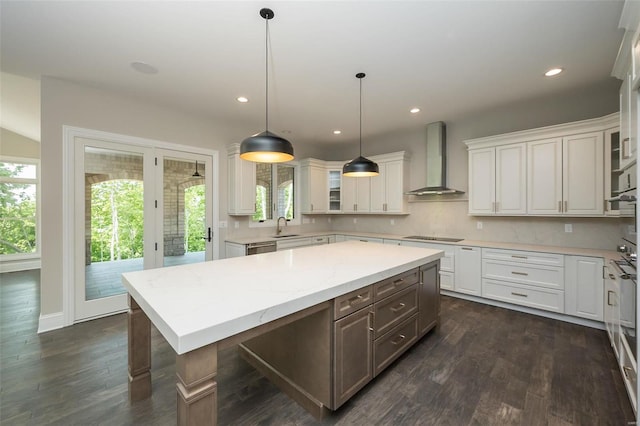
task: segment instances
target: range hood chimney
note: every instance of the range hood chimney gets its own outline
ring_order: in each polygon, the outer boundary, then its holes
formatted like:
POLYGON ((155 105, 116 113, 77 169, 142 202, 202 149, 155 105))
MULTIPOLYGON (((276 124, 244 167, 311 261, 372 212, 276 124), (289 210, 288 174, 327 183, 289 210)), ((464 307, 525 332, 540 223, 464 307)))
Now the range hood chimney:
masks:
POLYGON ((408 195, 430 195, 453 194, 463 194, 464 192, 446 187, 446 180, 446 127, 443 121, 427 124, 426 162, 427 182, 427 186, 422 188, 407 192, 408 195))

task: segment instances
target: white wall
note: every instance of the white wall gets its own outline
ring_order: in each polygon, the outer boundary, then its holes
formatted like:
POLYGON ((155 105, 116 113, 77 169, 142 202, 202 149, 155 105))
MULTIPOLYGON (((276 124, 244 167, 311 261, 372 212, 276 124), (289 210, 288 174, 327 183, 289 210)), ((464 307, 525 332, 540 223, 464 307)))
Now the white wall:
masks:
POLYGON ((40 115, 40 82, 41 81, 3 72, 0 75, 0 86, 2 89, 2 94, 0 97, 0 127, 24 136, 31 139, 39 142, 41 138, 40 115))

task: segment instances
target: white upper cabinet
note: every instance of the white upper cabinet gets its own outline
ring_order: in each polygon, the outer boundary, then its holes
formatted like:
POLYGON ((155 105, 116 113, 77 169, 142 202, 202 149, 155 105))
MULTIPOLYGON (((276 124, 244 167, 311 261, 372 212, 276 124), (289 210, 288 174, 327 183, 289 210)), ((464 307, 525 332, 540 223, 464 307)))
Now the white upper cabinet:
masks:
POLYGON ((366 213, 370 212, 370 208, 371 178, 367 177, 342 177, 342 205, 341 211, 344 213, 366 213))
POLYGON ((469 150, 469 214, 494 214, 495 198, 495 148, 469 150))
POLYGON ((486 148, 469 151, 469 213, 479 215, 523 215, 527 213, 526 182, 526 143, 500 146, 495 148, 486 148))
POLYGON ((402 152, 392 158, 390 154, 388 158, 381 156, 371 158, 378 163, 380 174, 371 178, 371 207, 370 211, 373 213, 406 213, 407 209, 407 196, 404 194, 407 189, 408 176, 407 178, 408 169, 404 152, 402 152))
POLYGON ((327 213, 329 205, 327 172, 324 161, 313 159, 306 159, 301 161, 301 207, 302 213, 311 214, 316 214, 327 213))
POLYGON ((604 151, 603 132, 589 133, 539 141, 528 142, 528 167, 529 213, 533 215, 545 215, 596 216, 604 214, 604 151))
POLYGON ((332 213, 355 214, 365 213, 388 214, 406 214, 408 210, 406 193, 408 185, 408 156, 405 151, 368 157, 373 161, 379 164, 380 176, 360 178, 345 177, 341 174, 343 162, 306 159, 301 161, 301 209, 303 214, 319 214, 332 213))
MULTIPOLYGON (((604 133, 617 125, 619 119, 618 112, 604 117, 465 141, 469 152, 469 215, 481 215, 598 216, 605 215, 605 204, 610 195, 605 196, 605 176, 604 133)), ((611 160, 608 156, 607 161, 617 167, 611 160)), ((609 172, 606 179, 610 180, 612 176, 609 172)))
POLYGON ((240 158, 239 144, 233 144, 228 149, 227 169, 228 173, 228 215, 252 215, 255 213, 256 189, 256 168, 254 162, 246 161, 240 158))
POLYGON ((528 213, 534 215, 550 215, 561 214, 562 188, 562 140, 558 138, 531 142, 527 143, 527 152, 528 174, 527 182, 528 190, 528 213))
POLYGON ((604 151, 603 132, 596 132, 586 134, 564 137, 562 141, 563 145, 563 213, 568 215, 577 216, 582 215, 595 216, 604 214, 604 151))

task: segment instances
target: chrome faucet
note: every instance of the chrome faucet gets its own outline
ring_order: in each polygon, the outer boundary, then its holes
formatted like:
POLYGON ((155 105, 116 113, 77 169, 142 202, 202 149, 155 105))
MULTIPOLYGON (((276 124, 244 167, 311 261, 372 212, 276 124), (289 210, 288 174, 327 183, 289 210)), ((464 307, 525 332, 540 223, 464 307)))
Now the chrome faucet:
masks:
POLYGON ((282 229, 280 227, 280 219, 284 219, 285 226, 287 226, 287 220, 285 217, 281 216, 282 217, 278 217, 277 222, 276 236, 277 235, 279 235, 282 231, 282 229))

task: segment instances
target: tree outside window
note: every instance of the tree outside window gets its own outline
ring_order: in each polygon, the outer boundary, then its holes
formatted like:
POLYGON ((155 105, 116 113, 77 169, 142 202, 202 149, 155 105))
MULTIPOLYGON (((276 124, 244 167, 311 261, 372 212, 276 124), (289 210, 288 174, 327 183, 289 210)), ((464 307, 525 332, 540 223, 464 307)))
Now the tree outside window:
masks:
POLYGON ((289 220, 295 219, 295 196, 294 183, 295 167, 290 165, 259 163, 256 166, 256 212, 251 219, 256 222, 263 222, 272 220, 276 217, 284 217, 289 220))
POLYGON ((0 160, 0 255, 22 255, 35 254, 39 253, 38 242, 38 209, 37 202, 38 180, 38 165, 30 160, 24 159, 0 160))

